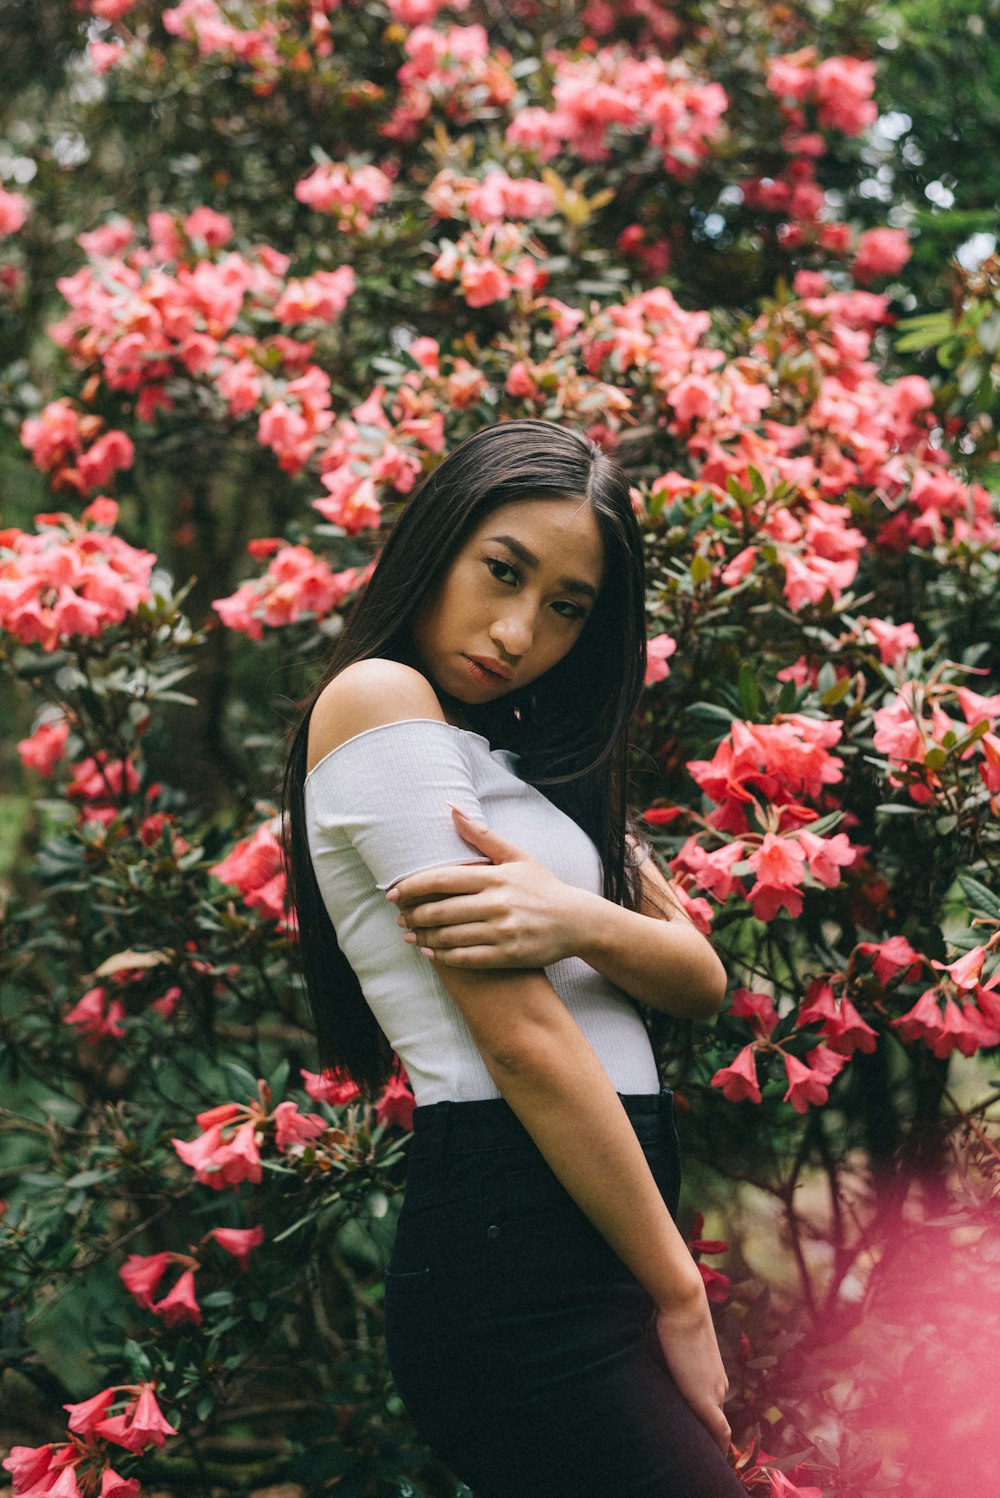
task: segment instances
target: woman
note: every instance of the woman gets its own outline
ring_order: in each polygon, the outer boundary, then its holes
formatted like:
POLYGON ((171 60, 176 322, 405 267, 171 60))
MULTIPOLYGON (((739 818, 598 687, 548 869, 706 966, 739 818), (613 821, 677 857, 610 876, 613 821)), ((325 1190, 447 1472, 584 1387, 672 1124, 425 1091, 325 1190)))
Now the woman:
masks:
POLYGON ((373 1092, 387 1080, 394 1052, 405 1065, 417 1099, 406 1196, 385 1284, 388 1360, 404 1402, 430 1445, 483 1498, 725 1498, 743 1491, 726 1462, 725 1378, 701 1277, 673 1221, 679 1178, 671 1095, 661 1092, 646 1031, 633 1000, 679 1015, 708 1015, 720 1004, 726 981, 715 953, 670 899, 668 884, 626 830, 626 729, 643 685, 645 657, 641 536, 622 472, 585 437, 541 421, 516 421, 483 430, 458 447, 419 488, 393 530, 299 726, 286 772, 291 890, 299 920, 301 956, 324 1057, 373 1092))

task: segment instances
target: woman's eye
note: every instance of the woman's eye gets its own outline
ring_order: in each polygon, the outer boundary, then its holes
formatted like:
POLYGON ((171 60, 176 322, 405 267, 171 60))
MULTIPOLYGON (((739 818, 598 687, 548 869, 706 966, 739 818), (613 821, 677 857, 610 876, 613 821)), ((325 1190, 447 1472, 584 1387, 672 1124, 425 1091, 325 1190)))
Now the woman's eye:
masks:
POLYGON ((584 618, 586 611, 576 604, 566 601, 553 604, 554 609, 563 617, 571 622, 576 622, 584 618))
POLYGON ((520 574, 515 567, 499 558, 488 558, 486 564, 493 575, 500 582, 507 583, 520 580, 520 574))

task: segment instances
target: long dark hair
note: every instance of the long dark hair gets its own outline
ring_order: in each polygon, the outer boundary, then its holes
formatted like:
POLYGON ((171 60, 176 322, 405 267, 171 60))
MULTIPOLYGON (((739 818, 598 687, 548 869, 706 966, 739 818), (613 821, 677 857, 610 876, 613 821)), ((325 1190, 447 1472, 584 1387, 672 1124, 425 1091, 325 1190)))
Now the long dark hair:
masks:
POLYGON ((309 719, 314 703, 328 682, 349 664, 365 658, 384 657, 410 662, 412 621, 420 608, 433 594, 468 535, 498 506, 538 498, 573 498, 588 501, 597 519, 604 547, 604 578, 598 598, 572 651, 525 690, 478 709, 461 706, 469 721, 497 747, 515 749, 521 756, 520 773, 576 821, 593 840, 603 861, 605 897, 636 909, 639 879, 626 841, 627 733, 644 680, 646 656, 642 538, 623 472, 598 446, 581 434, 540 420, 518 420, 487 427, 460 444, 419 486, 389 534, 372 575, 345 622, 324 677, 304 704, 291 740, 283 783, 288 897, 297 917, 299 955, 323 1065, 345 1069, 369 1097, 391 1076, 393 1054, 339 945, 315 876, 307 840, 304 797, 309 719))

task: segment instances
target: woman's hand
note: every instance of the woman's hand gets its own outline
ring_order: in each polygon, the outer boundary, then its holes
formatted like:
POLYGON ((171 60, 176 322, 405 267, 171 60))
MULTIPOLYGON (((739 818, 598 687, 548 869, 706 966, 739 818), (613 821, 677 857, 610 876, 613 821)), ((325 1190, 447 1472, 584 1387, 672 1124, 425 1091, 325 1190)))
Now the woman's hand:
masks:
POLYGON ((588 906, 595 897, 558 879, 544 864, 469 818, 457 808, 452 808, 456 827, 465 841, 492 860, 490 864, 457 865, 430 870, 401 880, 387 895, 398 904, 398 925, 407 928, 405 939, 440 964, 456 967, 542 969, 575 954, 583 943, 588 906))
POLYGON ((723 1454, 728 1454, 731 1438, 730 1426, 723 1410, 723 1403, 728 1391, 728 1381, 718 1346, 707 1298, 703 1292, 693 1304, 674 1309, 658 1310, 655 1319, 656 1337, 666 1365, 679 1390, 705 1425, 723 1454))

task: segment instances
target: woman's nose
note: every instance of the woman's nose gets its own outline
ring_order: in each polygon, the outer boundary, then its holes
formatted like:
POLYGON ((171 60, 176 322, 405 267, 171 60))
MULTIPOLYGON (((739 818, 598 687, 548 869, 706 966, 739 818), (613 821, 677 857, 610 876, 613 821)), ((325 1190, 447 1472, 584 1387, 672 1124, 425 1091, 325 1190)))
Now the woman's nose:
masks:
POLYGON ((491 637, 500 650, 507 656, 513 658, 520 658, 527 654, 532 645, 534 632, 534 620, 527 609, 514 609, 495 619, 491 629, 491 637))

